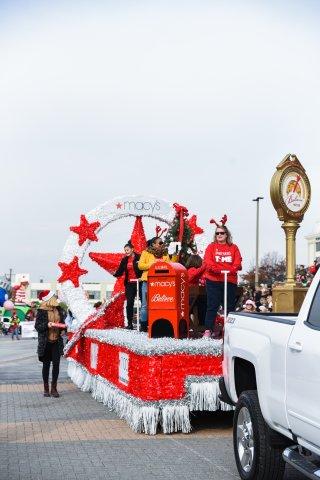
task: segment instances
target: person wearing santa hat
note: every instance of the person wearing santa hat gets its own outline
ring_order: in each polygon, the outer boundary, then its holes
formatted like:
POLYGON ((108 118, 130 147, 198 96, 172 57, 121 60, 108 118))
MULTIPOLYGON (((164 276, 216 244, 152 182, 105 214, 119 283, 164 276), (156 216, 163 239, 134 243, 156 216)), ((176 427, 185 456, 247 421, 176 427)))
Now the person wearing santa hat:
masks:
POLYGON ((57 382, 59 374, 60 359, 64 349, 63 341, 61 333, 65 325, 63 309, 59 305, 59 301, 54 291, 43 291, 38 295, 41 302, 36 317, 35 328, 38 332, 38 347, 37 351, 39 360, 43 363, 42 374, 44 386, 44 396, 49 397, 51 396, 56 398, 60 396, 57 390, 57 382), (51 391, 49 391, 49 370, 52 362, 52 376, 51 391))

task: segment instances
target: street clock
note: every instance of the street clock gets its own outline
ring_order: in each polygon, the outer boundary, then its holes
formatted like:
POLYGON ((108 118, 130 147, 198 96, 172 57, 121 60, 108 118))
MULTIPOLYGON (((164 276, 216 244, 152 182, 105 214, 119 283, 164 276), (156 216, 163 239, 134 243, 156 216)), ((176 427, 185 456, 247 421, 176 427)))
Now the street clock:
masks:
POLYGON ((302 221, 304 214, 309 206, 311 195, 311 189, 309 180, 303 167, 298 159, 295 155, 289 154, 284 159, 277 167, 277 169, 272 178, 270 189, 271 198, 273 205, 277 212, 279 219, 283 221, 292 220, 302 221))

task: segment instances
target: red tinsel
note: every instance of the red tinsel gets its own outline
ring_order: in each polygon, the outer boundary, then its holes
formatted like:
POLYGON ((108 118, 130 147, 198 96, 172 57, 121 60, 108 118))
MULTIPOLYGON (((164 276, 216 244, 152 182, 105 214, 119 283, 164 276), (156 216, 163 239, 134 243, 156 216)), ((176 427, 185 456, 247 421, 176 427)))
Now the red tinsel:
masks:
MULTIPOLYGON (((90 258, 109 273, 112 274, 116 271, 119 266, 120 262, 124 255, 124 253, 102 253, 90 252, 89 255, 90 258)), ((146 239, 141 216, 137 216, 135 222, 134 227, 131 236, 131 241, 134 246, 134 249, 137 253, 141 253, 142 250, 146 248, 146 239)), ((112 294, 113 296, 118 293, 124 291, 124 274, 122 277, 118 277, 115 283, 114 288, 112 294)))
POLYGON ((98 374, 113 384, 121 390, 145 401, 176 400, 183 398, 186 394, 185 384, 187 376, 222 376, 222 356, 216 356, 180 354, 156 355, 152 356, 140 355, 122 346, 101 343, 93 339, 82 337, 79 342, 77 352, 74 348, 69 356, 79 362, 93 375, 98 374), (126 352, 129 356, 129 383, 125 385, 119 381, 119 352, 126 352), (91 368, 90 351, 91 343, 97 343, 99 347, 97 367, 91 368))
POLYGON ((98 239, 95 233, 95 232, 100 226, 100 222, 98 221, 90 223, 88 221, 83 213, 80 217, 80 225, 78 226, 72 226, 70 227, 70 231, 72 231, 78 235, 79 236, 78 243, 81 247, 86 240, 97 241, 98 241, 98 239))
POLYGON ((79 287, 79 277, 89 272, 87 270, 83 269, 79 266, 78 261, 79 260, 77 256, 76 255, 70 263, 60 262, 58 264, 62 272, 61 276, 58 279, 58 283, 62 283, 68 280, 72 281, 75 287, 79 287))
POLYGON ((142 217, 141 216, 137 216, 135 220, 135 222, 131 236, 131 242, 134 247, 134 251, 137 253, 141 253, 146 247, 147 243, 146 242, 146 238, 142 221, 142 217))
POLYGON ((179 216, 179 242, 182 242, 184 230, 184 219, 189 215, 188 210, 187 208, 183 206, 178 204, 179 203, 175 203, 174 202, 173 207, 176 211, 176 215, 179 216))
POLYGON ((188 224, 192 231, 192 233, 193 239, 195 235, 201 234, 205 231, 202 228, 197 225, 197 217, 198 216, 194 215, 188 220, 188 224))
POLYGON ((92 313, 84 323, 72 334, 71 338, 69 337, 70 342, 67 345, 67 349, 66 356, 73 357, 75 350, 75 345, 79 343, 81 339, 85 332, 88 328, 93 329, 103 329, 119 327, 124 327, 124 314, 123 310, 125 298, 123 291, 119 296, 110 303, 100 308, 104 309, 104 314, 100 316, 100 311, 96 311, 92 313))

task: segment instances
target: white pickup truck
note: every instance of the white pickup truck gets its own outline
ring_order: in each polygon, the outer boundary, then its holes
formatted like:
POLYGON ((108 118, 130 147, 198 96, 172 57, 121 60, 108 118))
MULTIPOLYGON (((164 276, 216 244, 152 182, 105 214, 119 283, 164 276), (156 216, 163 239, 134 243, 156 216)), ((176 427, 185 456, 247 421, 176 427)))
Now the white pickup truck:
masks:
POLYGON ((235 406, 233 437, 235 457, 241 479, 276 480, 283 478, 286 461, 308 478, 320 480, 320 268, 308 291, 300 311, 298 315, 282 314, 264 314, 230 313, 225 326, 223 370, 224 374, 220 382, 221 398, 226 402, 235 406))

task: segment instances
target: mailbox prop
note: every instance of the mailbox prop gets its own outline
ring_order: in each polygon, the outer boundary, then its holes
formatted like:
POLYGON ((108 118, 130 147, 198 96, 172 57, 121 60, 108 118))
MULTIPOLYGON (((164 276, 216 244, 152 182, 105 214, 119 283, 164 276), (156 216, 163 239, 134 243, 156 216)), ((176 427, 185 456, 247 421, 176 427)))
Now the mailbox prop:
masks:
POLYGON ((171 262, 156 261, 150 268, 148 274, 148 328, 149 336, 153 338, 165 337, 182 338, 188 337, 189 333, 189 289, 188 276, 186 268, 180 264, 171 262))

